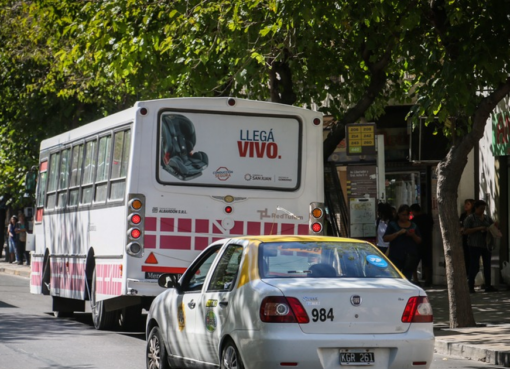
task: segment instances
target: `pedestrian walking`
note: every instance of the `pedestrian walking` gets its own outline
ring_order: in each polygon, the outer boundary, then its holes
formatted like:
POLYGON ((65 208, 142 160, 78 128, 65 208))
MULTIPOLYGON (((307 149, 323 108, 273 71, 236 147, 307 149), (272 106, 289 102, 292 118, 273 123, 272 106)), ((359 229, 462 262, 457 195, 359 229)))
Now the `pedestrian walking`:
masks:
POLYGON ((415 223, 411 222, 409 218, 410 214, 410 207, 407 205, 401 205, 397 210, 398 221, 391 221, 388 225, 386 232, 383 238, 385 242, 390 242, 389 251, 389 258, 408 280, 412 280, 413 271, 415 270, 419 262, 419 253, 418 244, 422 242, 419 230, 415 223))
POLYGON ((8 239, 10 258, 9 262, 12 263, 17 263, 19 259, 18 257, 17 250, 17 243, 16 224, 18 220, 18 218, 17 217, 13 215, 10 220, 10 222, 8 226, 8 239))
POLYGON ((491 285, 491 245, 487 245, 487 236, 488 228, 494 223, 490 217, 485 214, 486 204, 484 200, 477 200, 474 204, 474 212, 465 218, 464 225, 464 234, 467 235, 467 241, 469 249, 470 258, 469 279, 469 289, 471 293, 475 293, 475 277, 479 270, 480 257, 482 258, 484 279, 485 281, 485 292, 494 292, 498 290, 491 285))

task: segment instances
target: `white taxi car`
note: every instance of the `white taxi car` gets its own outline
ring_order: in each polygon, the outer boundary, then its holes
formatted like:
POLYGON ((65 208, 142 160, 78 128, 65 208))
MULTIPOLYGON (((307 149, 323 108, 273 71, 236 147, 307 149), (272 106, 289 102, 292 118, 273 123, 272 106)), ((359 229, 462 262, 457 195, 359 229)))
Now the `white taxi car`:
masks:
POLYGON ((377 248, 367 242, 350 239, 308 236, 252 236, 217 241, 204 250, 177 282, 169 275, 160 276, 159 284, 168 288, 153 301, 147 320, 146 335, 147 339, 146 356, 147 368, 219 366, 223 368, 269 369, 286 367, 307 368, 353 368, 361 366, 375 368, 428 368, 432 360, 434 345, 432 308, 424 291, 404 278, 377 248))

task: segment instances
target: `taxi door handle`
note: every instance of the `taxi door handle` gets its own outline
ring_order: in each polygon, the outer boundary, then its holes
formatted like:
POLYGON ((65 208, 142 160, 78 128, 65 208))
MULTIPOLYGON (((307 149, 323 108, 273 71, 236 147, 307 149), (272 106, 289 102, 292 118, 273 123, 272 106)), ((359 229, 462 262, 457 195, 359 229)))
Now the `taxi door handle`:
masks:
POLYGON ((220 301, 219 304, 221 307, 226 307, 228 305, 228 301, 220 301))
POLYGON ((190 309, 194 309, 196 305, 196 304, 192 299, 188 304, 188 305, 190 309))

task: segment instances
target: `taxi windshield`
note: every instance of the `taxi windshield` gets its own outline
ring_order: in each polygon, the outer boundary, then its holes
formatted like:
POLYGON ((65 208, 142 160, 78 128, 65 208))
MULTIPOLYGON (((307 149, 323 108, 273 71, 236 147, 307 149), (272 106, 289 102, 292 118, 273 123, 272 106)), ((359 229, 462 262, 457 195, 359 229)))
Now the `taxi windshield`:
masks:
POLYGON ((376 248, 367 243, 343 242, 274 242, 270 243, 262 243, 259 247, 259 267, 261 278, 402 278, 398 272, 376 248))

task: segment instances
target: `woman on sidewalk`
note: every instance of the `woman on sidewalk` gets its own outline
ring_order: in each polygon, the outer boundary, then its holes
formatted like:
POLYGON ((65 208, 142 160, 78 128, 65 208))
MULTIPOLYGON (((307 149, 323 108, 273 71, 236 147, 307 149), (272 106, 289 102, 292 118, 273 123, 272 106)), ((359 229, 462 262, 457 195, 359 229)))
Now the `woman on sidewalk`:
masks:
POLYGON ((10 258, 9 262, 12 263, 19 262, 19 257, 17 253, 17 245, 16 241, 17 239, 16 228, 16 224, 18 219, 16 216, 12 216, 8 227, 8 246, 10 254, 10 258))
POLYGON ((386 230, 383 240, 390 243, 388 257, 408 280, 412 280, 413 271, 415 270, 420 260, 418 246, 422 241, 419 230, 415 223, 412 223, 409 218, 410 214, 410 207, 407 205, 401 205, 398 210, 398 220, 390 222, 386 230))

